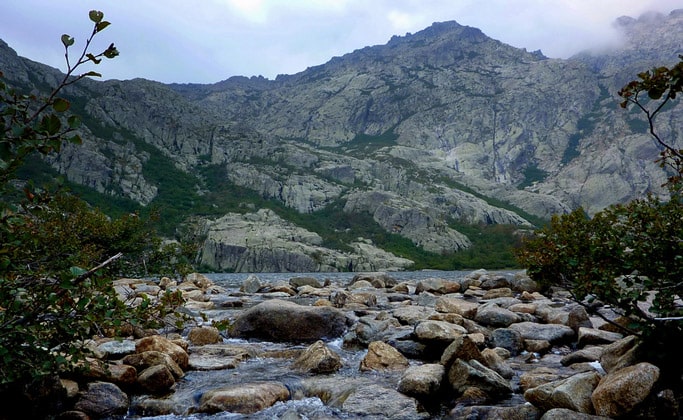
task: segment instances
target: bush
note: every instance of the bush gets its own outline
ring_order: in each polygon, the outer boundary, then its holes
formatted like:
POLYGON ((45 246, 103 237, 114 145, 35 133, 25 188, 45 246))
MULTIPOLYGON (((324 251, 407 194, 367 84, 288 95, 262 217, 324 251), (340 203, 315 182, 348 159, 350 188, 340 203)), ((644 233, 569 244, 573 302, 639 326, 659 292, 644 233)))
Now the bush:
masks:
POLYGON ((671 350, 677 348, 683 337, 683 309, 681 302, 683 291, 683 198, 681 191, 683 168, 683 152, 659 138, 654 128, 654 120, 665 104, 674 99, 683 88, 683 55, 681 62, 673 68, 660 67, 639 75, 640 81, 629 82, 619 93, 624 99, 622 107, 634 104, 647 116, 650 133, 663 148, 658 161, 662 167, 672 173, 667 183, 670 193, 668 200, 661 200, 652 196, 622 205, 612 205, 590 218, 580 208, 567 215, 553 217, 550 224, 525 240, 516 253, 518 259, 531 277, 545 287, 558 286, 568 289, 577 301, 588 305, 593 298, 606 303, 630 320, 629 325, 618 325, 627 333, 643 337, 644 356, 663 368, 663 375, 679 386, 683 363, 671 350))
MULTIPOLYGON (((131 332, 130 327, 160 327, 163 318, 183 302, 180 293, 168 293, 154 303, 145 298, 133 308, 117 297, 112 281, 118 274, 146 271, 145 266, 161 271, 167 268, 176 273, 187 269, 183 255, 174 247, 160 248, 161 242, 147 222, 134 213, 111 219, 74 196, 58 191, 37 190, 30 185, 24 189, 25 198, 21 204, 0 201, 0 395, 6 396, 5 392, 18 389, 32 389, 31 384, 42 383, 56 374, 80 368, 89 352, 84 343, 95 335, 111 336, 131 332), (174 264, 167 266, 168 257, 174 258, 174 264)), ((74 134, 79 125, 79 117, 67 114, 71 103, 57 96, 61 89, 87 76, 100 76, 92 71, 75 76, 74 71, 85 63, 98 64, 102 58, 112 58, 119 54, 113 44, 100 54, 94 55, 86 51, 93 37, 108 26, 101 12, 91 11, 90 18, 94 25, 93 31, 79 60, 72 66, 68 60, 68 50, 75 40, 66 34, 61 37, 67 54, 68 70, 60 84, 45 98, 17 93, 0 79, 0 192, 8 196, 16 184, 11 182, 17 170, 29 156, 59 152, 64 141, 80 142, 80 138, 74 134)))

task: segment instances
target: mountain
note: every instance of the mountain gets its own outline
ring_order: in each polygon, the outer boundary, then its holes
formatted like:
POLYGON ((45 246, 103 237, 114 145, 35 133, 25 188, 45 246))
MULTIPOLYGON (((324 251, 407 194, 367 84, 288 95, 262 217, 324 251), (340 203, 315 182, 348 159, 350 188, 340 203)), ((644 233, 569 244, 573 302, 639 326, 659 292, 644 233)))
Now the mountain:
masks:
MULTIPOLYGON (((322 271, 399 269, 429 266, 449 260, 455 251, 471 250, 482 234, 509 225, 508 234, 535 226, 548 217, 582 206, 588 213, 650 193, 660 194, 666 175, 653 161, 659 153, 639 112, 619 109, 617 91, 640 72, 654 66, 675 64, 683 38, 683 10, 666 15, 646 14, 637 19, 622 17, 615 23, 623 34, 623 45, 610 51, 583 53, 569 59, 553 59, 496 41, 477 29, 452 22, 436 23, 418 33, 392 37, 387 44, 363 48, 293 75, 282 75, 274 79, 233 77, 212 85, 163 84, 142 79, 98 82, 87 79, 64 92, 84 121, 84 146, 67 146, 60 155, 47 158, 46 163, 96 201, 122 209, 160 208, 162 226, 169 234, 195 237, 203 244, 199 259, 206 268, 227 271, 322 271)), ((6 43, 0 42, 0 69, 10 83, 22 89, 45 89, 56 84, 59 71, 17 56, 6 43)), ((675 139, 681 128, 679 103, 658 116, 657 127, 664 138, 675 139)))

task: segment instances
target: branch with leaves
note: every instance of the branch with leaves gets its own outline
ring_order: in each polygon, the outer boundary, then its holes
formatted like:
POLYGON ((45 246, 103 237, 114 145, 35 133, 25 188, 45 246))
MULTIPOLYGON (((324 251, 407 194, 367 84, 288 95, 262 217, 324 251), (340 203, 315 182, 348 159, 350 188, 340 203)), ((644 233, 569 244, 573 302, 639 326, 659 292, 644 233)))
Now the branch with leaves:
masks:
POLYGON ((655 130, 654 119, 664 108, 668 104, 683 92, 683 55, 679 55, 680 62, 671 68, 663 66, 638 74, 639 80, 631 81, 621 89, 618 93, 623 99, 619 106, 626 108, 630 105, 634 105, 642 111, 648 120, 649 132, 663 149, 658 161, 662 167, 668 166, 675 171, 675 175, 669 178, 669 186, 676 191, 680 191, 683 172, 683 150, 675 147, 661 138, 655 130))
MULTIPOLYGON (((62 35, 61 40, 64 46, 67 70, 58 86, 54 88, 46 98, 40 99, 34 95, 18 93, 0 80, 0 101, 3 105, 0 109, 0 187, 5 185, 28 156, 35 152, 45 155, 51 152, 60 150, 64 140, 77 144, 82 143, 79 135, 67 136, 68 134, 78 129, 82 123, 76 115, 69 115, 64 122, 63 114, 70 109, 70 101, 57 96, 64 88, 86 77, 101 77, 100 73, 90 71, 74 76, 77 70, 86 63, 100 64, 102 57, 110 59, 116 57, 119 53, 113 43, 101 53, 95 55, 87 52, 94 37, 111 24, 104 20, 103 12, 91 10, 88 17, 94 24, 92 32, 88 38, 78 60, 72 65, 69 58, 69 49, 75 42, 74 38, 66 34, 62 35)), ((0 79, 4 77, 0 70, 0 79)))

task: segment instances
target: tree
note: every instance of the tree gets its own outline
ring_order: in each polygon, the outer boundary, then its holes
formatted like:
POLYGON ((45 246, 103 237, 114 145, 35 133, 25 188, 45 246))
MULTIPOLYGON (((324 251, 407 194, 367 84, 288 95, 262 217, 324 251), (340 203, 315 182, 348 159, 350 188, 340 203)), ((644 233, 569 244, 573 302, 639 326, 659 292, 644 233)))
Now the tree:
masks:
MULTIPOLYGON (((130 270, 131 264, 141 259, 155 260, 160 253, 161 242, 147 222, 134 213, 114 220, 77 198, 62 191, 53 192, 29 187, 24 188, 25 198, 20 204, 3 203, 0 207, 0 394, 28 387, 34 382, 81 367, 89 351, 84 343, 95 335, 118 335, 133 327, 159 327, 163 318, 183 302, 180 293, 168 293, 155 303, 146 298, 136 307, 128 306, 115 292, 112 281, 123 269, 130 270)), ((77 75, 76 70, 87 63, 98 64, 105 58, 114 58, 119 54, 113 43, 99 55, 88 52, 92 39, 109 25, 101 11, 91 11, 89 15, 93 29, 77 61, 72 64, 69 57, 69 49, 75 42, 68 34, 61 37, 65 52, 67 71, 60 83, 46 97, 19 93, 0 80, 0 192, 13 188, 11 181, 17 169, 28 156, 58 152, 65 141, 79 143, 78 129, 80 121, 77 116, 68 114, 70 103, 59 96, 60 90, 86 77, 101 75, 91 70, 77 75)))
POLYGON ((662 148, 658 163, 671 174, 667 183, 670 194, 669 199, 661 200, 651 195, 628 203, 610 206, 589 219, 581 208, 566 215, 553 217, 550 225, 538 231, 516 251, 517 257, 530 276, 544 287, 559 286, 569 290, 576 301, 588 305, 591 298, 609 304, 630 322, 617 325, 627 333, 643 337, 643 355, 666 369, 662 373, 675 383, 679 383, 683 364, 669 349, 674 349, 683 337, 683 309, 680 304, 683 293, 683 203, 681 196, 683 169, 683 150, 661 137, 655 129, 654 119, 683 91, 683 55, 680 62, 671 68, 659 67, 638 75, 639 79, 629 83, 619 91, 623 108, 633 105, 639 108, 648 119, 650 133, 662 148))

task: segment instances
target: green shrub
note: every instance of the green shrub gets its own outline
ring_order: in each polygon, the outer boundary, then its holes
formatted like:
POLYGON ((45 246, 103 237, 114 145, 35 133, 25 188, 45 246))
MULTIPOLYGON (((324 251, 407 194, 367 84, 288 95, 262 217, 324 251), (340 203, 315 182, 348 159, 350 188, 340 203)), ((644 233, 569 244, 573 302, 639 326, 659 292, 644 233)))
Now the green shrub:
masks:
POLYGON ((681 62, 673 68, 660 67, 638 75, 640 81, 629 82, 619 93, 624 99, 622 107, 634 104, 647 116, 650 133, 662 147, 659 162, 662 167, 672 172, 668 182, 670 197, 664 201, 652 196, 621 205, 613 205, 589 218, 580 208, 567 215, 554 217, 549 225, 528 238, 516 252, 518 260, 527 270, 529 276, 545 287, 558 286, 566 288, 578 302, 588 305, 590 299, 596 299, 610 306, 629 320, 628 325, 619 325, 625 332, 643 338, 643 355, 661 367, 666 380, 679 387, 683 364, 672 349, 676 349, 683 338, 683 308, 680 303, 683 292, 683 199, 681 193, 681 176, 683 172, 683 151, 672 146, 660 138, 654 128, 654 117, 683 90, 683 55, 681 62))
MULTIPOLYGON (((176 273, 186 270, 182 256, 185 251, 176 247, 164 248, 147 221, 133 212, 114 219, 64 191, 38 190, 29 184, 24 190, 25 199, 20 203, 3 199, 0 203, 0 394, 4 399, 9 391, 20 389, 40 389, 32 386, 63 372, 78 369, 89 353, 83 343, 96 335, 114 336, 124 332, 128 335, 131 327, 158 327, 166 316, 183 302, 180 293, 168 293, 156 302, 144 298, 138 306, 131 307, 117 297, 112 281, 117 275, 148 271, 144 267, 176 273), (164 263, 172 256, 171 265, 164 263)), ((16 198, 16 172, 30 155, 59 152, 65 140, 79 144, 80 138, 74 134, 80 123, 79 117, 68 114, 70 103, 57 95, 63 88, 87 76, 100 76, 92 70, 76 76, 74 71, 85 63, 97 64, 104 58, 112 58, 119 54, 113 44, 97 56, 86 51, 93 37, 109 25, 101 12, 91 11, 89 16, 95 26, 76 64, 67 63, 68 71, 58 86, 46 97, 21 94, 2 81, 0 72, 0 195, 16 198)), ((64 34, 61 39, 67 54, 75 39, 64 34)))

